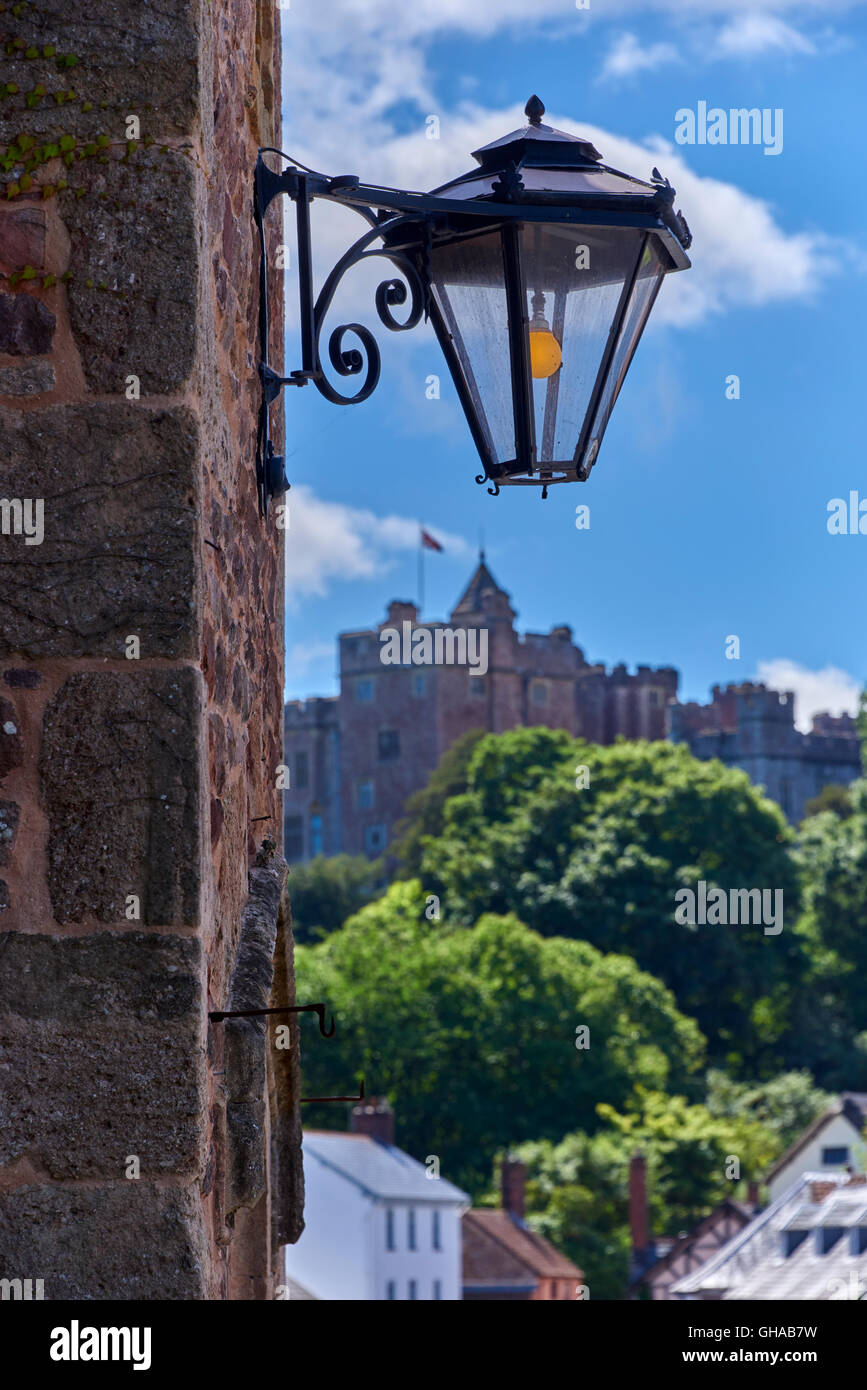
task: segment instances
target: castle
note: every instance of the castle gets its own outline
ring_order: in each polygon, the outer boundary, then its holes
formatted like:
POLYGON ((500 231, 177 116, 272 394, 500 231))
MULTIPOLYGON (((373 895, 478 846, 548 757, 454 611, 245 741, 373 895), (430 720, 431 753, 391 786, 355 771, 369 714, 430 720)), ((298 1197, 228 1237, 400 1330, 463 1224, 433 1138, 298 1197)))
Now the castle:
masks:
POLYGON ((685 741, 697 757, 719 757, 726 765, 742 767, 778 801, 792 820, 800 819, 806 801, 829 782, 847 783, 860 773, 859 747, 852 719, 819 715, 807 736, 794 729, 794 697, 751 685, 714 689, 712 705, 677 704, 678 672, 671 667, 638 666, 636 673, 589 663, 565 624, 546 633, 518 633, 508 594, 496 582, 482 557, 447 623, 420 623, 416 605, 401 600, 390 603, 386 620, 375 629, 339 634, 340 694, 285 704, 284 761, 289 768, 290 788, 284 792, 284 852, 289 863, 342 852, 377 857, 386 852, 409 797, 425 784, 444 753, 462 733, 479 728, 495 733, 533 724, 558 729, 603 745, 618 738, 685 741), (385 656, 394 634, 422 636, 422 630, 435 635, 483 634, 483 644, 465 643, 469 653, 484 648, 484 663, 414 664, 415 643, 404 639, 400 664, 385 656))
POLYGON ((703 706, 696 703, 672 704, 668 712, 669 736, 673 742, 684 742, 695 756, 702 759, 717 758, 727 766, 741 768, 778 803, 790 821, 797 824, 803 817, 807 802, 830 784, 846 785, 861 774, 860 747, 854 720, 847 713, 836 717, 823 712, 814 716, 810 733, 801 733, 794 725, 794 692, 775 691, 757 683, 746 682, 725 687, 713 686, 711 705, 703 706))

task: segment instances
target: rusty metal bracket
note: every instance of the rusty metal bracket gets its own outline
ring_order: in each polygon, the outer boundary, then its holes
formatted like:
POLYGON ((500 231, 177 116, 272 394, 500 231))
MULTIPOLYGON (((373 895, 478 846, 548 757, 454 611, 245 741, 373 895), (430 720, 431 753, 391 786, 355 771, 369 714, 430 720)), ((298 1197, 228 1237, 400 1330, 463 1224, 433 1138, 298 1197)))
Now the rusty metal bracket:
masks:
POLYGON ((284 1006, 272 1008, 237 1011, 215 1011, 209 1012, 208 1017, 211 1022, 218 1023, 231 1018, 244 1018, 287 1013, 315 1012, 318 1018, 320 1034, 326 1038, 333 1037, 336 1031, 334 1018, 332 1014, 330 1030, 325 1029, 325 1007, 324 1002, 302 1006, 284 1006))

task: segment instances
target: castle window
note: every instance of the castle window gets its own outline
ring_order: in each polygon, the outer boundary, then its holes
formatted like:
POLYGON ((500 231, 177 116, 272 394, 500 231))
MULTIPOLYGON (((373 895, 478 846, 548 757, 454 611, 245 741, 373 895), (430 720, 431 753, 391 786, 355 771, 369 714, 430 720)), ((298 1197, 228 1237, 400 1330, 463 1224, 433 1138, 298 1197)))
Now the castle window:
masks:
POLYGON ((533 681, 530 688, 531 702, 536 705, 545 705, 548 701, 548 687, 546 683, 542 681, 533 681))
POLYGON ((358 783, 357 792, 359 809, 363 810, 372 809, 374 802, 374 784, 372 780, 368 779, 358 783))
POLYGON ((286 816, 284 827, 284 855, 288 863, 298 862, 303 858, 304 846, 304 828, 303 817, 299 815, 286 816))
POLYGON ((413 676, 412 687, 412 694, 416 697, 422 697, 426 694, 427 686, 426 674, 417 674, 413 676))
POLYGON ((655 708, 660 706, 662 702, 661 697, 661 692, 656 688, 650 688, 648 692, 648 701, 650 706, 655 708))
POLYGON ((372 703, 373 699, 373 680, 370 678, 364 678, 357 681, 355 685, 355 697, 357 703, 372 703))
POLYGON ((393 761, 400 759, 400 738, 399 731, 393 730, 380 730, 378 737, 378 753, 380 761, 393 761))
POLYGON ((470 694, 474 697, 484 697, 485 693, 485 678, 482 676, 471 674, 469 678, 469 684, 470 694))
POLYGON ((296 789, 307 789, 309 780, 309 759, 307 751, 299 751, 296 755, 296 789))
POLYGON ((385 849, 386 841, 386 831, 384 826, 380 825, 370 826, 365 829, 365 852, 369 854, 376 855, 380 854, 385 849))
POLYGON ((322 816, 318 814, 314 814, 311 818, 311 855, 314 857, 322 855, 324 851, 323 825, 322 816))

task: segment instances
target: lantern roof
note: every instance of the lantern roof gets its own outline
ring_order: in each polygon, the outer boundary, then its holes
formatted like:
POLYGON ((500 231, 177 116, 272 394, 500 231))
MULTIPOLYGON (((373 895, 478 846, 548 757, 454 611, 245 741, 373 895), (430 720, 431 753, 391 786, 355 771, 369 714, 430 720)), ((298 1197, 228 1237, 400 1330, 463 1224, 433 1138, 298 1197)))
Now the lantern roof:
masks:
POLYGON ((556 207, 611 213, 653 218, 678 269, 690 265, 685 253, 692 239, 683 216, 673 210, 675 191, 655 167, 646 181, 603 164, 601 154, 588 139, 558 130, 541 122, 545 107, 535 94, 525 106, 528 124, 472 152, 479 166, 432 190, 431 197, 484 205, 490 202, 527 209, 531 216, 556 207))
POLYGON ((542 123, 541 118, 545 111, 544 103, 535 95, 529 99, 525 108, 528 124, 471 153, 485 171, 500 171, 510 160, 528 165, 540 165, 557 164, 571 167, 582 166, 590 167, 601 162, 602 157, 590 141, 558 130, 542 123))

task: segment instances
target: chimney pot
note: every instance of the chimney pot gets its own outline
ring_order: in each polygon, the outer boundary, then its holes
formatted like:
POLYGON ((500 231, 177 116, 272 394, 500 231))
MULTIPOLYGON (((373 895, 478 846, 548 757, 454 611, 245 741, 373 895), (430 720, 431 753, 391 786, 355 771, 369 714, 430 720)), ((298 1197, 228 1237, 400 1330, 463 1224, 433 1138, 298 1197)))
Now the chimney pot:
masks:
POLYGON ((649 1247, 650 1241, 648 1218, 646 1186, 646 1163, 644 1157, 640 1152, 636 1152, 630 1160, 629 1175, 629 1215, 633 1252, 644 1252, 649 1247))
POLYGON ((519 1221, 523 1222, 525 1211, 525 1192, 526 1172, 525 1165, 520 1161, 507 1158, 503 1160, 501 1171, 501 1196, 502 1208, 519 1221))
POLYGON ((390 1146, 394 1146, 394 1114, 386 1097, 371 1097, 370 1100, 353 1108, 350 1119, 350 1132, 360 1134, 364 1134, 381 1143, 390 1146))

